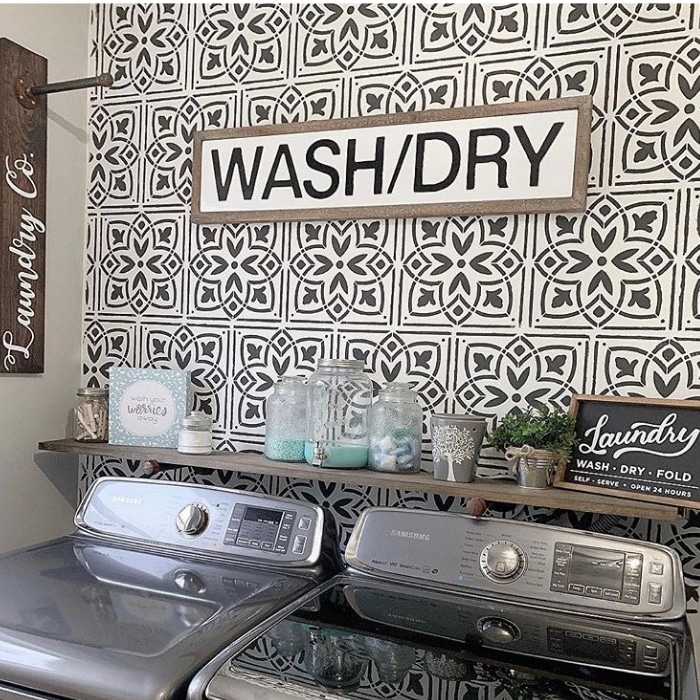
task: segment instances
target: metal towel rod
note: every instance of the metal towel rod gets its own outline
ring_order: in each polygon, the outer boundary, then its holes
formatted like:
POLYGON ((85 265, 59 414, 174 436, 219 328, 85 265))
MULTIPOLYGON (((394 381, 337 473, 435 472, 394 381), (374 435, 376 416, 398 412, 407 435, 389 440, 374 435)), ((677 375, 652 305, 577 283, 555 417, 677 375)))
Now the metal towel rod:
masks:
POLYGON ((36 86, 29 84, 28 80, 22 77, 18 77, 15 82, 15 95, 22 106, 28 109, 33 109, 37 104, 37 96, 45 94, 97 87, 110 87, 113 83, 113 78, 111 74, 107 73, 93 77, 66 81, 36 86))

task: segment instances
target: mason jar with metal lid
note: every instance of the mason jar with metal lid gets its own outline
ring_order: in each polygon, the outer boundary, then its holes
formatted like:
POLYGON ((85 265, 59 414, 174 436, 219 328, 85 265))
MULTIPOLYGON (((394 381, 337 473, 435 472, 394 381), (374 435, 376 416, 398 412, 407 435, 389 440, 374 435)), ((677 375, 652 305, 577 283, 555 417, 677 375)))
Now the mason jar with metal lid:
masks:
POLYGON ((310 464, 321 467, 355 469, 367 467, 369 438, 368 422, 373 390, 370 378, 364 371, 364 363, 354 360, 325 359, 320 361, 317 369, 308 380, 308 402, 305 459, 310 464))
POLYGON ((421 471, 421 456, 423 417, 422 410, 418 402, 418 393, 412 389, 408 383, 391 382, 379 392, 377 400, 370 409, 370 441, 369 464, 370 469, 386 472, 400 472, 407 473, 421 471))
POLYGON ((287 462, 305 462, 305 446, 307 399, 307 388, 303 378, 292 376, 281 376, 275 385, 272 393, 266 401, 265 456, 273 460, 287 462))
POLYGON ((212 419, 202 412, 197 411, 193 411, 180 421, 180 430, 178 434, 178 452, 188 454, 210 454, 212 451, 212 419))
POLYGON ((100 443, 108 441, 108 415, 109 411, 108 396, 108 389, 95 387, 82 387, 77 390, 77 401, 74 414, 75 418, 75 441, 100 443))

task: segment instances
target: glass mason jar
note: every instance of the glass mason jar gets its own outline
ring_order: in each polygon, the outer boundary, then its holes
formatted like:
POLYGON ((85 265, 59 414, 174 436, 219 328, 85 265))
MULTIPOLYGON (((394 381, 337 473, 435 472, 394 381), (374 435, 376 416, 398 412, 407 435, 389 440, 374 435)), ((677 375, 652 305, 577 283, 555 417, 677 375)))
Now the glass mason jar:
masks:
POLYGON ((210 454, 212 451, 212 421, 206 414, 196 411, 192 411, 189 416, 182 419, 180 423, 180 430, 178 436, 178 452, 188 454, 210 454))
POLYGON ((287 462, 303 462, 305 458, 304 449, 306 430, 307 388, 302 378, 291 376, 282 376, 275 385, 272 393, 266 401, 265 456, 272 460, 287 462))
POLYGON ((308 380, 308 408, 305 453, 306 462, 321 467, 354 469, 367 467, 369 441, 368 422, 369 409, 372 401, 372 384, 361 361, 328 359, 319 361, 319 367, 308 380))
POLYGON ((410 389, 410 384, 400 383, 389 383, 384 390, 379 392, 377 401, 372 407, 370 413, 370 441, 369 466, 372 470, 387 472, 419 472, 421 467, 421 456, 423 417, 422 410, 417 401, 418 393, 410 389))
POLYGON ((75 440, 83 442, 108 442, 108 414, 109 410, 108 397, 108 389, 104 388, 83 387, 77 390, 77 401, 75 409, 75 440))

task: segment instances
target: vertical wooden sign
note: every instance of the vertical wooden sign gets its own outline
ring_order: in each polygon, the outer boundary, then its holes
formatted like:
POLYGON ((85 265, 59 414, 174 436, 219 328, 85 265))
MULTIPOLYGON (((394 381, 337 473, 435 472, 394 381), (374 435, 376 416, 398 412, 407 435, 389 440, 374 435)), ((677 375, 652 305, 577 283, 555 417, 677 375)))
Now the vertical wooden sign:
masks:
POLYGON ((5 38, 0 38, 0 374, 41 373, 44 369, 44 328, 47 112, 45 97, 38 98, 34 108, 22 107, 15 94, 18 78, 28 85, 44 85, 47 81, 47 60, 5 38))

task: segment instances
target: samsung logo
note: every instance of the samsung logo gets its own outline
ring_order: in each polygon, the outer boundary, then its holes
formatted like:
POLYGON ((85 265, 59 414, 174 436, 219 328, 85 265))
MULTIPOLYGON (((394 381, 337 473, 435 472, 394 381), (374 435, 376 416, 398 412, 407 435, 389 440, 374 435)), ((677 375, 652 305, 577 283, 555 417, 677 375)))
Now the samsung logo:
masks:
POLYGON ((132 497, 121 495, 113 496, 113 501, 117 503, 129 505, 135 505, 137 506, 142 504, 142 498, 138 497, 132 497))
POLYGON ((423 541, 429 541, 431 537, 429 534, 422 533, 416 532, 393 529, 390 533, 390 536, 423 541))

